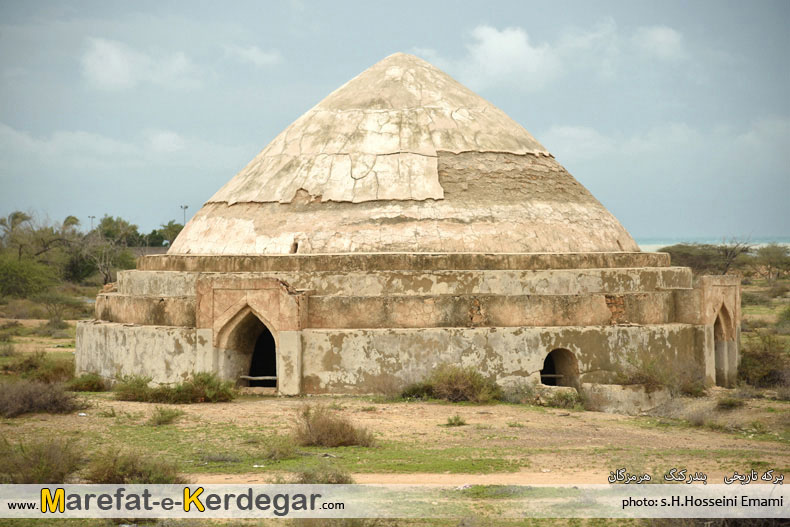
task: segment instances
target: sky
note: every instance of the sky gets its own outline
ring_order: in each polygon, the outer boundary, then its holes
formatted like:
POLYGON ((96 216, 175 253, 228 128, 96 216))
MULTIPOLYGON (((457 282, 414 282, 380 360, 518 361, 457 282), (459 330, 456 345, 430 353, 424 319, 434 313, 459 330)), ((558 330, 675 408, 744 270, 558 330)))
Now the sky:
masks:
POLYGON ((91 215, 123 216, 147 232, 170 220, 182 221, 182 205, 188 205, 187 218, 284 128, 340 85, 391 53, 402 51, 427 59, 493 103, 527 129, 638 238, 790 238, 790 9, 790 1, 700 1, 547 2, 515 1, 283 2, 148 1, 14 2, 2 0, 0 5, 0 216, 19 209, 56 222, 74 214, 87 226, 91 215))

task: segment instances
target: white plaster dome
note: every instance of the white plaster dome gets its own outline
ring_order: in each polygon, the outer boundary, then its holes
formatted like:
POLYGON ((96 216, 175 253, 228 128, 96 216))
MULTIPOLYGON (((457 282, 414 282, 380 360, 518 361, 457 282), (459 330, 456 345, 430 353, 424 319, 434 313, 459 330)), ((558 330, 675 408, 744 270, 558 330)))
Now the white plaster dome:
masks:
POLYGON ((260 254, 391 252, 454 252, 497 253, 638 251, 638 246, 616 218, 570 175, 536 139, 503 112, 432 65, 416 57, 399 53, 389 56, 340 87, 278 135, 247 166, 217 191, 188 223, 169 250, 169 254, 255 255, 260 254))

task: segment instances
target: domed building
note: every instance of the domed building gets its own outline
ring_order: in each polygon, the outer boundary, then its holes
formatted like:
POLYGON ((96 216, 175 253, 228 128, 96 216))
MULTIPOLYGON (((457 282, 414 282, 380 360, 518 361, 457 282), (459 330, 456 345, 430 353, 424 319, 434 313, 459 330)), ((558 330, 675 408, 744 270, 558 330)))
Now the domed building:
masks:
POLYGON ((306 393, 372 393, 422 379, 439 363, 470 365, 503 384, 525 379, 563 387, 611 383, 625 370, 648 362, 716 384, 733 384, 737 367, 740 308, 739 280, 725 276, 693 278, 690 269, 671 266, 667 253, 643 253, 622 225, 529 133, 500 110, 422 59, 399 53, 386 58, 342 86, 284 130, 243 169, 214 194, 184 228, 166 255, 143 256, 135 270, 119 272, 116 291, 98 295, 95 320, 77 325, 77 368, 109 378, 130 374, 145 375, 157 383, 179 382, 199 371, 212 371, 241 385, 270 386, 285 396, 306 393))

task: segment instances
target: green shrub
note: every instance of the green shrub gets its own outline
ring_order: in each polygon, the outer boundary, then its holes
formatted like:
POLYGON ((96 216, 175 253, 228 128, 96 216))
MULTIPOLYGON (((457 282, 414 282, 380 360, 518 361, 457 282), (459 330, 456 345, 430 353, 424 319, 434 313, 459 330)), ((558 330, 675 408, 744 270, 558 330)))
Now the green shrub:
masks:
POLYGON ((433 397, 453 402, 468 401, 479 403, 485 403, 502 398, 502 391, 495 381, 483 375, 473 367, 463 367, 452 364, 441 364, 435 368, 423 384, 429 386, 433 397))
POLYGON ((21 380, 17 382, 9 382, 0 384, 0 415, 8 418, 30 413, 68 413, 86 407, 74 395, 65 391, 61 384, 50 384, 33 381, 21 380))
POLYGON ((584 401, 581 395, 575 391, 557 390, 548 394, 544 401, 545 406, 556 408, 569 409, 584 409, 584 401))
POLYGON ((731 410, 737 408, 745 406, 745 401, 741 398, 725 396, 719 399, 716 405, 719 410, 731 410))
POLYGON ((44 352, 39 351, 34 353, 26 353, 16 360, 3 366, 3 371, 6 373, 16 374, 26 379, 49 383, 64 382, 71 380, 74 375, 74 357, 54 357, 44 352))
POLYGON ((73 442, 60 439, 51 438, 43 440, 34 440, 13 445, 6 440, 0 441, 0 484, 30 484, 65 483, 67 477, 76 471, 80 463, 80 457, 77 447, 73 442))
POLYGON ((162 407, 157 407, 152 415, 147 422, 148 425, 154 426, 158 426, 170 424, 174 422, 180 417, 184 415, 184 412, 180 410, 162 407))
POLYGON ((419 382, 410 384, 404 387, 400 395, 402 399, 419 400, 426 400, 433 397, 433 393, 432 386, 424 382, 419 382))
POLYGON ((444 426, 450 427, 454 427, 463 426, 467 424, 465 420, 459 414, 455 414, 455 415, 447 418, 447 421, 444 426))
POLYGON ((184 404, 208 402, 226 402, 235 399, 235 390, 230 382, 218 379, 214 373, 196 373, 193 378, 180 384, 170 386, 162 385, 155 387, 149 387, 150 377, 134 376, 123 377, 114 387, 115 396, 117 400, 177 404, 184 404))
POLYGON ((304 446, 320 446, 327 447, 350 446, 372 446, 375 442, 373 436, 368 430, 355 427, 348 418, 338 415, 324 405, 305 405, 298 410, 294 427, 294 436, 298 444, 304 446))
POLYGON ((94 458, 88 466, 85 477, 88 482, 98 484, 176 484, 186 482, 178 474, 176 465, 161 459, 144 457, 140 453, 128 452, 108 451, 94 458))
POLYGON ((308 468, 295 472, 293 483, 300 484, 353 484, 354 480, 347 471, 337 466, 327 464, 321 466, 308 468))
POLYGON ((100 392, 107 391, 108 387, 104 379, 96 373, 86 373, 78 377, 71 380, 67 384, 67 389, 71 391, 86 392, 100 392))
POLYGON ((21 259, 7 254, 0 254, 0 295, 11 297, 25 298, 43 292, 56 283, 56 277, 54 271, 48 266, 25 258, 21 259))
POLYGON ((525 378, 517 382, 512 383, 503 389, 502 400, 509 403, 518 404, 534 404, 539 396, 539 389, 536 382, 526 380, 525 378))

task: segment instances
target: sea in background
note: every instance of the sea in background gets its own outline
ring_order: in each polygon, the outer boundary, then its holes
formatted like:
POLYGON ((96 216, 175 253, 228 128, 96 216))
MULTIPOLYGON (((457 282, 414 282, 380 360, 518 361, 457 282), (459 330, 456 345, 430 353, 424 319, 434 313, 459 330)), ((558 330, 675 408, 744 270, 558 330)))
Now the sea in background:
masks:
MULTIPOLYGON (((717 238, 705 237, 667 237, 663 238, 634 238, 642 252, 655 252, 661 248, 681 243, 720 244, 731 240, 731 237, 721 237, 717 238)), ((790 236, 782 237, 735 237, 739 241, 745 241, 757 247, 771 243, 778 243, 782 245, 790 246, 790 236)))

